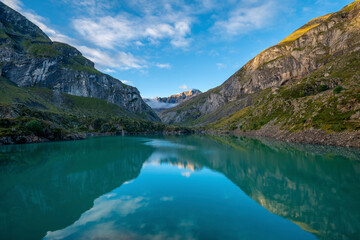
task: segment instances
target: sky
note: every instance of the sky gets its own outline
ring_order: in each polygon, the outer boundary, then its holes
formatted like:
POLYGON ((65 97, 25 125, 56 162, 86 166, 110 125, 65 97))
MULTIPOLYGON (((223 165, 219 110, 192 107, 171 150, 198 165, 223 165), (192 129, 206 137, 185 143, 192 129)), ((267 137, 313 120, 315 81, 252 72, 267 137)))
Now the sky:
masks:
POLYGON ((65 42, 77 48, 86 57, 95 62, 96 68, 128 84, 138 88, 142 96, 148 98, 157 96, 164 97, 191 89, 206 91, 221 84, 260 52, 277 43, 310 20, 316 17, 340 10, 344 6, 352 2, 352 0, 192 0, 37 0, 0 0, 24 15, 38 26, 54 41, 65 42))

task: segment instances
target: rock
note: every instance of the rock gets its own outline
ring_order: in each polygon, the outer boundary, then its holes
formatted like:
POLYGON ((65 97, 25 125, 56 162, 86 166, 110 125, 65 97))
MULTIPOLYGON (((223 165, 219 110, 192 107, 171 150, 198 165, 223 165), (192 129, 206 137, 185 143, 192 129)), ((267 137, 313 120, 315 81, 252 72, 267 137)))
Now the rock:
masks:
POLYGON ((6 78, 21 87, 31 87, 35 86, 39 87, 48 88, 55 91, 83 97, 89 97, 102 99, 120 106, 126 111, 133 113, 153 121, 159 121, 159 119, 149 106, 143 101, 138 90, 134 87, 123 84, 122 82, 98 71, 94 67, 94 63, 87 59, 76 49, 66 44, 51 41, 39 28, 24 17, 1 2, 0 3, 0 22, 2 27, 0 30, 5 37, 1 37, 1 42, 6 42, 7 44, 0 44, 0 68, 1 76, 6 78))
POLYGON ((159 97, 155 98, 160 102, 169 103, 179 103, 184 102, 191 99, 192 98, 202 93, 200 92, 202 91, 195 89, 191 89, 193 90, 186 91, 178 94, 172 95, 168 97, 159 97))
MULTIPOLYGON (((314 72, 335 58, 358 51, 360 47, 360 2, 358 0, 338 12, 314 19, 295 32, 278 44, 263 51, 233 75, 220 86, 203 93, 184 103, 174 108, 163 111, 160 115, 163 121, 167 123, 186 124, 201 117, 202 121, 197 124, 202 125, 215 121, 228 116, 239 110, 238 104, 245 108, 249 104, 243 104, 242 101, 251 99, 251 95, 256 94, 271 87, 276 94, 276 89, 284 85, 295 82, 314 72), (208 117, 203 116, 208 116, 213 119, 207 121, 208 117)), ((329 83, 329 87, 335 86, 339 79, 335 79, 329 83)))

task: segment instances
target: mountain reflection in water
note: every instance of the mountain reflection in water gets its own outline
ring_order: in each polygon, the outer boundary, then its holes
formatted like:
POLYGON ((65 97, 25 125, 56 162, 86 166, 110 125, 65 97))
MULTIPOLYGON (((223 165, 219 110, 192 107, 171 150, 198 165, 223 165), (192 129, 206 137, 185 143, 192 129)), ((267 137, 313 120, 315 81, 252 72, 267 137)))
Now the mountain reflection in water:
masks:
POLYGON ((341 148, 291 144, 245 138, 225 137, 188 136, 184 137, 118 137, 94 138, 83 141, 0 147, 0 239, 94 239, 99 238, 114 239, 265 239, 360 239, 360 153, 356 150, 341 148))

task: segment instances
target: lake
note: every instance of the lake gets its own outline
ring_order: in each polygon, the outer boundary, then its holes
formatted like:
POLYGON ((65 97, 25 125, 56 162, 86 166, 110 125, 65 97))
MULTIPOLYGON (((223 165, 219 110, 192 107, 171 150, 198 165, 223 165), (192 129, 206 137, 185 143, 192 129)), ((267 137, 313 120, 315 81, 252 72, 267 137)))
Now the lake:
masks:
POLYGON ((152 137, 100 137, 79 141, 7 146, 0 146, 0 239, 155 239, 277 239, 360 239, 360 151, 352 149, 295 144, 239 137, 202 136, 152 137))

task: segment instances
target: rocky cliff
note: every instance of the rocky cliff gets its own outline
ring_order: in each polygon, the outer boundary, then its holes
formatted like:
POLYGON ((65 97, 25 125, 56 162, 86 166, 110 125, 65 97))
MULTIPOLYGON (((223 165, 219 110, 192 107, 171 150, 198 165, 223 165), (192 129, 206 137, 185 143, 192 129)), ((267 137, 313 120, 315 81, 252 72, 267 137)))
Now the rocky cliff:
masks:
POLYGON ((283 129, 292 130, 301 130, 316 128, 326 131, 340 131, 347 130, 351 131, 360 129, 359 79, 360 71, 360 1, 357 0, 338 12, 314 19, 302 27, 278 44, 262 52, 244 66, 220 86, 197 96, 190 100, 164 112, 160 116, 164 122, 191 125, 206 126, 212 129, 237 130, 245 131, 250 130, 258 130, 267 124, 278 125, 283 129))
POLYGON ((57 92, 61 92, 72 95, 102 99, 121 107, 127 112, 134 113, 140 117, 149 120, 158 121, 159 119, 149 106, 143 101, 138 90, 134 87, 129 86, 124 84, 120 81, 98 71, 94 67, 94 63, 87 59, 76 49, 66 44, 51 41, 39 28, 20 14, 0 2, 0 75, 5 78, 15 83, 20 87, 34 87, 47 88, 57 92))

